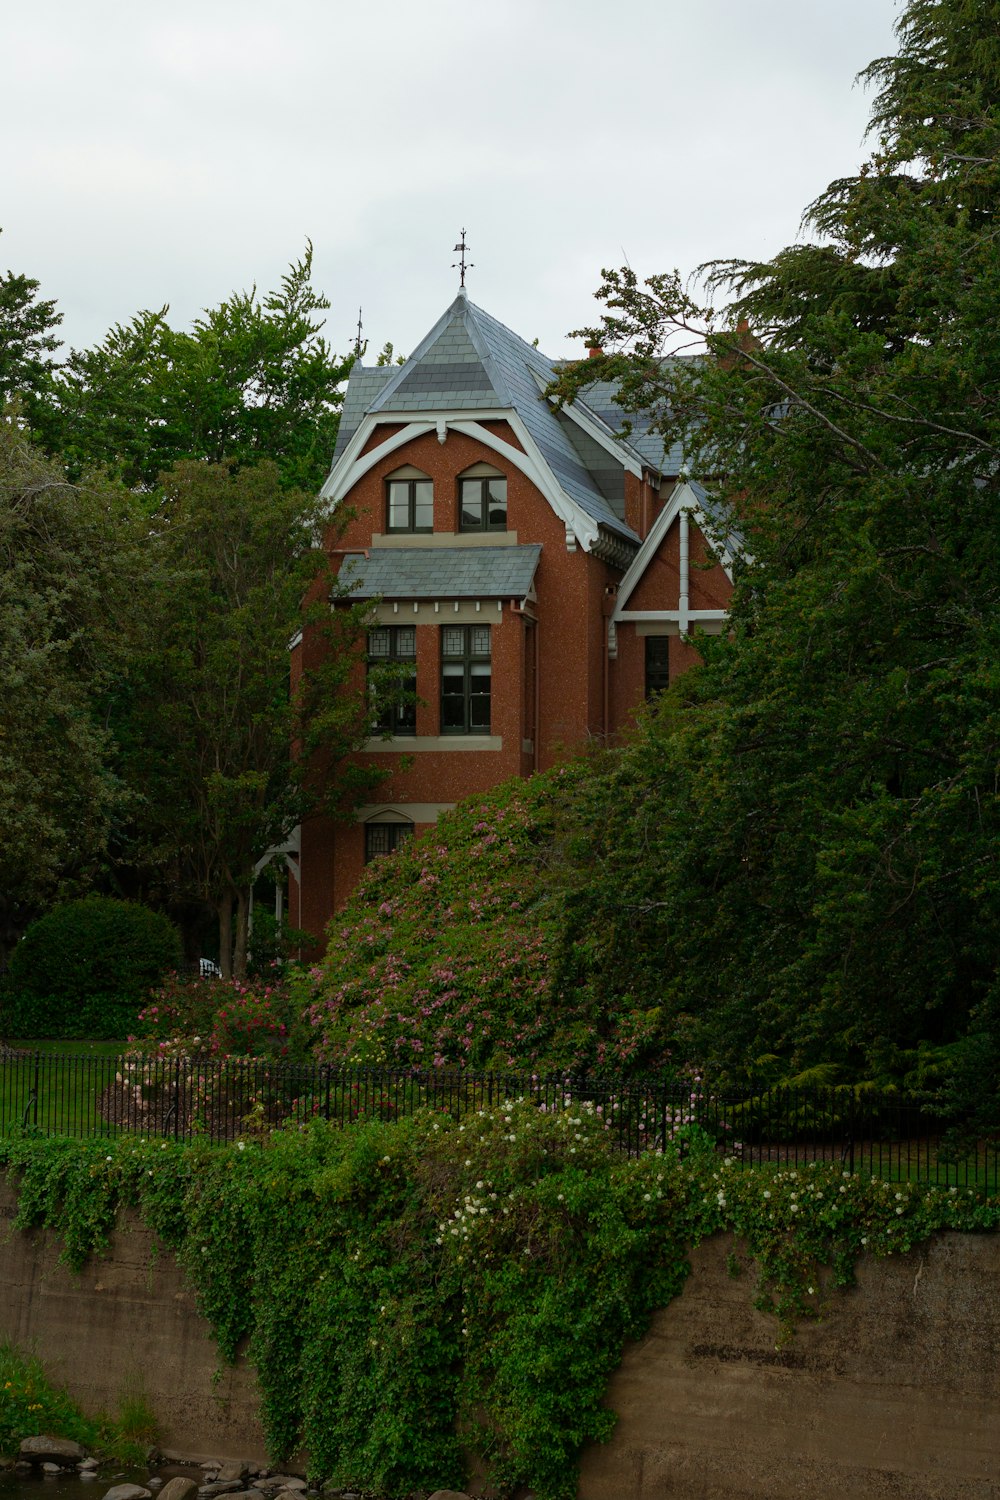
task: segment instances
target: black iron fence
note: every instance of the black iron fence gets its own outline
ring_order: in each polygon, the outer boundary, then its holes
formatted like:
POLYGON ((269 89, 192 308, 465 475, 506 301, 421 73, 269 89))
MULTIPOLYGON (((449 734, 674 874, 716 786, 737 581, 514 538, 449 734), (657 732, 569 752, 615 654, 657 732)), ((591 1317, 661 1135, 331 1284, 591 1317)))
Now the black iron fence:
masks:
POLYGON ((0 1049, 0 1131, 111 1137, 127 1133, 186 1140, 199 1137, 224 1143, 257 1129, 321 1117, 340 1123, 370 1118, 392 1120, 426 1107, 456 1119, 521 1098, 549 1111, 584 1108, 603 1124, 617 1147, 630 1154, 683 1142, 693 1125, 708 1133, 721 1153, 741 1163, 825 1161, 880 1177, 999 1189, 1000 1131, 970 1139, 967 1131, 959 1151, 955 1121, 945 1122, 933 1100, 870 1089, 773 1087, 716 1092, 708 1084, 509 1073, 477 1073, 456 1069, 392 1069, 273 1061, 161 1056, 100 1057, 0 1049))

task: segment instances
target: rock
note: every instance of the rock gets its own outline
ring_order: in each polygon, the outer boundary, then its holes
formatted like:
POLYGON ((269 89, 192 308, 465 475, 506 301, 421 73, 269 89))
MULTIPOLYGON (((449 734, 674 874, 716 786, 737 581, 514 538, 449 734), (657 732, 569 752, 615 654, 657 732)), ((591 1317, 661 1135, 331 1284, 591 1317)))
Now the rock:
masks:
POLYGON ((138 1485, 128 1483, 114 1486, 105 1493, 104 1500, 152 1500, 152 1494, 150 1490, 138 1485))
POLYGON ((272 1488, 297 1491, 304 1491, 307 1487, 306 1481, 301 1477, 288 1474, 279 1474, 267 1477, 267 1487, 272 1488))
POLYGON ((150 1489, 159 1489, 164 1483, 163 1479, 157 1476, 147 1480, 147 1484, 150 1489))
POLYGON ((81 1460, 87 1457, 86 1450, 79 1444, 70 1440, 43 1435, 36 1435, 22 1440, 19 1450, 19 1460, 34 1463, 52 1462, 64 1467, 73 1467, 81 1460))
POLYGON ((97 1469, 98 1465, 98 1459, 91 1457, 80 1460, 77 1466, 79 1471, 93 1471, 97 1469))
POLYGON ((464 1492, 459 1492, 449 1489, 441 1489, 434 1492, 430 1495, 429 1500, 470 1500, 470 1497, 464 1492))
POLYGON ((243 1485, 240 1479, 232 1480, 214 1480, 203 1484, 197 1488, 198 1495, 208 1500, 212 1497, 236 1492, 242 1489, 243 1485))
POLYGON ((191 1500, 198 1490, 197 1482, 191 1478, 178 1476, 169 1479, 158 1495, 158 1500, 191 1500))
POLYGON ((46 1474, 57 1474, 62 1472, 63 1466, 57 1463, 46 1461, 41 1466, 42 1472, 46 1474))
POLYGON ((228 1482, 234 1480, 243 1481, 247 1479, 250 1471, 249 1462, 245 1461, 223 1463, 215 1479, 220 1482, 228 1482))

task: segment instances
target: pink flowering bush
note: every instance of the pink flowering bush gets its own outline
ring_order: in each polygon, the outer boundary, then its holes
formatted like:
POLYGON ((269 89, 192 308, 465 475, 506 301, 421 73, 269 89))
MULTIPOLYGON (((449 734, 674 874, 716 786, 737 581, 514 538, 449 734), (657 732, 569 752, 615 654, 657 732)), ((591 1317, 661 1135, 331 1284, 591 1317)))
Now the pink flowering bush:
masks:
POLYGON ((160 1053, 202 1053, 217 1057, 266 1057, 296 1060, 309 1051, 311 1033, 302 1016, 310 992, 307 980, 298 975, 246 982, 196 978, 184 979, 174 973, 152 995, 139 1017, 139 1028, 133 1040, 138 1049, 160 1053))
POLYGON ((329 948, 317 981, 318 996, 309 1012, 322 1060, 395 1067, 465 1066, 477 1069, 621 1069, 649 1059, 648 1027, 614 1006, 598 1007, 578 993, 560 991, 556 979, 564 926, 563 899, 550 876, 559 838, 559 805, 591 771, 584 761, 532 779, 511 781, 443 816, 432 832, 371 863, 348 905, 328 927, 329 948))

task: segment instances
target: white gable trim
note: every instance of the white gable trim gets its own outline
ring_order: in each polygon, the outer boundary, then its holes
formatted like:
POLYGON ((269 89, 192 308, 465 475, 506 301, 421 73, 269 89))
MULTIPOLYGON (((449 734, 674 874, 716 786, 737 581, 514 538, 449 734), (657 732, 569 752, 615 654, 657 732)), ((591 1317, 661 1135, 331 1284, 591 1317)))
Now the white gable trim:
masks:
POLYGON ((448 421, 448 427, 471 437, 489 447, 520 469, 543 494, 566 528, 568 545, 571 535, 586 551, 590 551, 599 538, 598 524, 583 511, 562 489, 520 417, 512 409, 503 416, 523 445, 524 451, 515 447, 487 429, 478 420, 458 419, 448 421))
POLYGON ((414 439, 434 431, 446 434, 450 430, 469 436, 520 470, 541 492, 566 528, 568 545, 580 545, 588 553, 600 539, 599 525, 563 491, 523 422, 514 409, 477 412, 474 417, 467 411, 427 414, 387 414, 380 419, 374 415, 366 416, 332 469, 321 491, 321 498, 331 502, 332 510, 372 467, 414 439), (402 429, 368 452, 363 451, 371 436, 381 424, 400 420, 404 423, 402 429), (524 447, 519 449, 481 424, 492 419, 507 422, 524 447))
MULTIPOLYGON (((688 482, 682 482, 677 485, 641 546, 635 558, 621 582, 616 599, 613 620, 647 618, 646 612, 625 611, 628 601, 674 523, 679 522, 682 531, 681 544, 682 551, 680 589, 682 596, 687 594, 687 562, 686 549, 687 517, 691 515, 711 544, 712 538, 712 522, 700 506, 697 495, 688 482)), ((726 549, 720 552, 720 563, 731 583, 733 558, 726 549)), ((679 599, 680 612, 687 613, 679 599)))
MULTIPOLYGON (((567 415, 573 421, 607 452, 623 465, 626 471, 641 479, 644 469, 653 467, 646 463, 631 449, 626 440, 616 438, 598 416, 575 402, 559 406, 550 399, 550 405, 567 415)), ((541 394, 545 392, 548 384, 537 371, 531 371, 541 394)))

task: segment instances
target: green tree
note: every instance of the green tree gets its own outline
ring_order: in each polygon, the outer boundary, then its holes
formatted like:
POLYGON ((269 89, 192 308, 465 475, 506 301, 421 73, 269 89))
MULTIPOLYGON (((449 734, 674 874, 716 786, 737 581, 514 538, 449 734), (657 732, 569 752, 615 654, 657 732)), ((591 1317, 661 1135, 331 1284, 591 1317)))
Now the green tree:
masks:
POLYGON ((132 487, 151 489, 162 471, 183 458, 253 465, 266 457, 277 465, 283 487, 318 490, 334 450, 341 397, 339 388, 354 361, 337 358, 320 332, 329 301, 312 287, 312 247, 308 243, 302 259, 292 264, 277 290, 262 297, 255 290, 236 292, 194 322, 191 332, 174 331, 167 322, 168 307, 139 313, 130 323, 116 325, 96 348, 73 352, 54 380, 54 404, 43 432, 48 448, 63 455, 72 474, 99 465, 108 466, 132 487))
POLYGON ((25 405, 33 411, 38 398, 47 388, 54 362, 52 355, 61 345, 54 331, 62 321, 62 314, 56 312, 56 301, 39 298, 39 281, 8 269, 0 280, 0 408, 15 397, 20 397, 25 405))
POLYGON ((309 805, 363 791, 371 779, 342 767, 343 757, 369 733, 367 707, 352 681, 363 635, 364 609, 355 606, 331 611, 327 600, 336 586, 318 542, 319 508, 314 498, 282 487, 278 466, 268 460, 252 468, 187 460, 161 477, 163 499, 151 521, 152 580, 144 602, 146 642, 117 722, 125 775, 140 797, 134 858, 148 871, 159 872, 161 899, 191 898, 209 904, 218 914, 223 973, 245 974, 249 901, 257 862, 273 847, 281 844, 309 805), (289 679, 289 642, 303 619, 302 600, 315 599, 306 616, 328 647, 317 665, 291 691, 289 679), (308 776, 309 759, 292 756, 294 741, 323 763, 323 785, 308 776))
POLYGON ((693 472, 704 476, 752 558, 736 584, 730 637, 702 643, 706 666, 667 700, 581 815, 566 979, 627 989, 640 1004, 659 1004, 664 1034, 680 1053, 743 1071, 755 1065, 795 1071, 821 1064, 914 1078, 928 1046, 948 1046, 996 1010, 1000 922, 1000 754, 1000 327, 1000 258, 994 212, 1000 189, 1000 40, 994 7, 979 0, 910 0, 898 21, 899 54, 872 63, 874 151, 857 175, 832 184, 805 215, 817 237, 762 263, 729 260, 708 268, 708 287, 733 299, 722 315, 698 303, 674 274, 640 283, 629 269, 605 274, 603 326, 586 331, 608 354, 566 374, 564 394, 611 373, 621 377, 626 407, 654 406, 666 434, 683 437, 693 472), (696 336, 707 350, 698 360, 663 357, 696 336))
POLYGON ((134 601, 141 592, 142 564, 129 497, 106 480, 67 484, 59 467, 36 452, 15 417, 0 418, 0 868, 0 960, 31 918, 58 896, 86 888, 100 864, 114 823, 121 814, 124 793, 111 768, 111 744, 105 721, 109 690, 124 670, 134 601))

